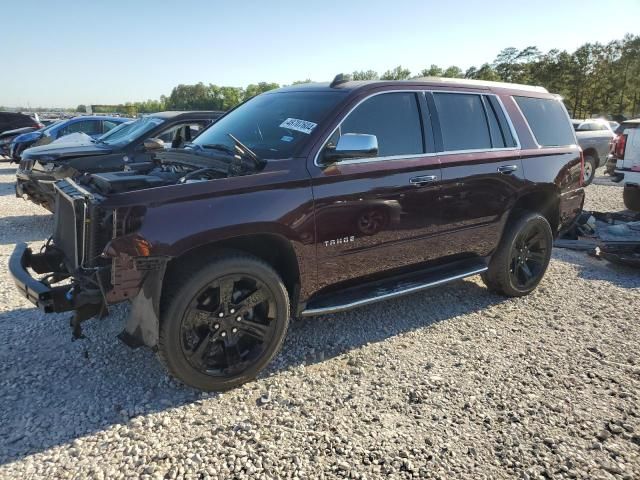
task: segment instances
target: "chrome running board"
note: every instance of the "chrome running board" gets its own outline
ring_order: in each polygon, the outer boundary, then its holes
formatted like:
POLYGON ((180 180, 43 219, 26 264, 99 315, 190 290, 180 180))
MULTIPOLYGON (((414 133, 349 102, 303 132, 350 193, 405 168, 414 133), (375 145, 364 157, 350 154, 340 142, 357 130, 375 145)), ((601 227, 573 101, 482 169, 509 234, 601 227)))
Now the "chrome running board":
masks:
POLYGON ((300 316, 311 316, 341 312, 362 306, 402 296, 431 288, 478 274, 486 271, 487 267, 484 261, 475 261, 471 263, 467 262, 461 265, 444 267, 428 271, 418 272, 395 279, 388 280, 383 283, 379 282, 366 286, 355 287, 330 296, 325 295, 321 298, 309 302, 306 309, 301 312, 300 316))

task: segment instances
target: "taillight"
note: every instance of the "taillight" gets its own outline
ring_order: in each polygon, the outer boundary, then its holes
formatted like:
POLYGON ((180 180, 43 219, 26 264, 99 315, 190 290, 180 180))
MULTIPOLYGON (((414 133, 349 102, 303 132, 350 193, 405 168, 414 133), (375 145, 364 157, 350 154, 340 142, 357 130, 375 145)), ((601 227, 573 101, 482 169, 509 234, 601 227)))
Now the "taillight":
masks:
POLYGON ((585 152, 581 151, 580 156, 580 185, 583 186, 584 186, 584 163, 585 165, 584 153, 585 152))
POLYGON ((615 145, 615 156, 619 159, 624 159, 627 138, 627 134, 623 134, 618 137, 618 138, 615 145))

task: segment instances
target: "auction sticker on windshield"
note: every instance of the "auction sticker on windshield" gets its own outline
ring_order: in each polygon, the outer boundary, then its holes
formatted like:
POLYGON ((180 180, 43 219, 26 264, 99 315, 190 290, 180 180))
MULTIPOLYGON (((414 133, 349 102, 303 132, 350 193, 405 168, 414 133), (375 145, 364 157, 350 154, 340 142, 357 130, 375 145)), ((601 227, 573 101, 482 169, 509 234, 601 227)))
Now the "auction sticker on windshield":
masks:
POLYGON ((298 131, 306 134, 310 134, 317 125, 317 124, 309 121, 292 118, 288 118, 279 126, 282 128, 298 131))

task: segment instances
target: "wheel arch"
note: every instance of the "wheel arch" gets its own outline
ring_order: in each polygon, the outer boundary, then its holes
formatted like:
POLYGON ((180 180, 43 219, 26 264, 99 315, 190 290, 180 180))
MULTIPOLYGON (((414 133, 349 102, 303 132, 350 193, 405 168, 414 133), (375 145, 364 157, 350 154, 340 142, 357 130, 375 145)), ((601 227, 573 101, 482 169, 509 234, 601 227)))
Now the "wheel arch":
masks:
POLYGON ((507 223, 522 211, 530 211, 539 213, 547 219, 555 236, 559 230, 561 221, 560 214, 560 194, 557 189, 551 187, 549 188, 539 188, 528 191, 516 199, 507 219, 507 223))
POLYGON ((203 244, 190 249, 171 259, 168 263, 163 285, 170 283, 170 278, 180 269, 188 265, 201 264, 211 258, 233 252, 240 252, 252 255, 264 261, 275 269, 281 277, 288 292, 292 306, 296 305, 299 296, 301 277, 298 257, 292 244, 286 237, 276 233, 256 233, 230 237, 203 244))

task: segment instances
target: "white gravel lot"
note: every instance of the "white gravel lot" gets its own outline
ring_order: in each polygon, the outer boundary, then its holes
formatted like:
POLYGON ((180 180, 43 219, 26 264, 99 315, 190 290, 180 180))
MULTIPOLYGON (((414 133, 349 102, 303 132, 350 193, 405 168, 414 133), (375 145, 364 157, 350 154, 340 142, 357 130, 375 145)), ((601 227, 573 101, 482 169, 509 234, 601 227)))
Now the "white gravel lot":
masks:
MULTIPOLYGON (((478 277, 403 298, 346 313, 293 322, 282 353, 261 379, 224 394, 200 394, 169 379, 148 349, 131 350, 116 339, 127 308, 115 308, 106 320, 85 322, 86 340, 72 342, 67 315, 42 315, 16 292, 5 265, 16 241, 41 242, 52 229, 52 217, 45 210, 13 197, 14 166, 0 164, 0 473, 1 479, 31 478, 430 478, 453 479, 535 478, 640 479, 640 410, 638 405, 640 377, 640 272, 593 259, 579 252, 557 250, 540 289, 524 299, 505 299, 487 292, 478 277)), ((607 211, 622 210, 621 189, 600 180, 588 188, 587 207, 607 211)))

